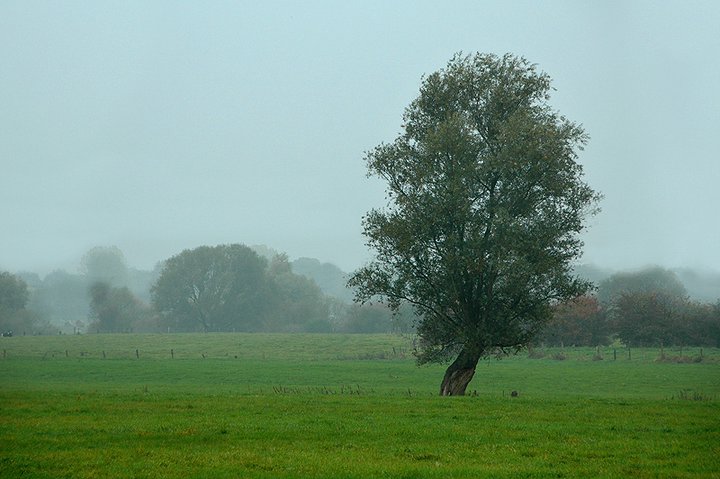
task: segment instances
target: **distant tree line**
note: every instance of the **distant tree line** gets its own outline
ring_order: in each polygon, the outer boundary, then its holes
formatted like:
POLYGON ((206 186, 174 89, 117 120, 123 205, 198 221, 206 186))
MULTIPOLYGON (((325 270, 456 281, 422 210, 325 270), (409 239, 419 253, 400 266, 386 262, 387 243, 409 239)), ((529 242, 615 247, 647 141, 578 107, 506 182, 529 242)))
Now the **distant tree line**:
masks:
MULTIPOLYGON (((157 332, 225 331, 374 333, 379 332, 414 332, 415 317, 411 307, 403 307, 395 316, 383 303, 373 302, 362 305, 352 303, 352 292, 346 288, 347 275, 335 265, 308 258, 289 261, 287 256, 265 247, 249 247, 242 245, 201 246, 184 251, 162 262, 152 272, 128 268, 122 251, 114 247, 94 247, 83 256, 78 274, 55 270, 42 279, 35 273, 0 273, 0 333, 27 334, 157 332)), ((683 345, 720 346, 720 302, 692 300, 677 273, 659 268, 650 268, 639 272, 594 275, 593 271, 579 271, 597 284, 596 292, 553 306, 554 316, 535 340, 539 345, 603 345, 618 341, 634 346, 683 345)), ((715 283, 705 282, 709 291, 715 283)))
POLYGON ((287 256, 265 247, 235 245, 206 246, 184 251, 158 264, 152 272, 128 268, 122 251, 115 247, 95 247, 83 256, 78 274, 55 270, 42 279, 35 273, 3 274, 0 278, 0 332, 13 331, 17 334, 47 334, 149 332, 239 331, 258 332, 376 332, 409 331, 412 323, 411 313, 394 315, 382 304, 351 305, 351 293, 345 286, 345 273, 333 265, 304 257, 291 263, 287 256))
POLYGON ((538 338, 537 342, 555 346, 568 345, 588 346, 605 345, 617 341, 632 346, 690 345, 720 347, 720 298, 716 303, 704 302, 690 299, 685 288, 674 272, 660 268, 649 268, 641 271, 630 273, 617 273, 599 282, 596 294, 582 296, 571 301, 554 305, 554 317, 546 326, 538 338))
POLYGON ((22 331, 27 327, 35 327, 39 321, 37 316, 26 308, 29 297, 29 293, 27 285, 22 279, 7 272, 0 272, 0 335, 5 336, 10 336, 22 331))
MULTIPOLYGON (((146 305, 150 301, 149 288, 157 275, 157 271, 143 271, 127 267, 123 253, 117 247, 97 247, 88 251, 81 259, 79 271, 75 273, 59 270, 54 271, 42 278, 37 273, 23 272, 15 274, 3 273, 3 277, 10 276, 27 292, 23 308, 11 314, 0 313, 0 329, 12 329, 15 334, 49 334, 82 332, 89 330, 100 320, 106 322, 111 308, 104 309, 96 302, 102 297, 100 285, 104 285, 109 289, 125 289, 125 297, 132 297, 134 302, 140 305, 146 305)), ((119 324, 125 321, 114 322, 112 330, 127 331, 132 327, 119 324)), ((0 290, 5 290, 11 282, 1 282, 0 290)), ((128 312, 124 315, 136 322, 135 316, 128 312)))

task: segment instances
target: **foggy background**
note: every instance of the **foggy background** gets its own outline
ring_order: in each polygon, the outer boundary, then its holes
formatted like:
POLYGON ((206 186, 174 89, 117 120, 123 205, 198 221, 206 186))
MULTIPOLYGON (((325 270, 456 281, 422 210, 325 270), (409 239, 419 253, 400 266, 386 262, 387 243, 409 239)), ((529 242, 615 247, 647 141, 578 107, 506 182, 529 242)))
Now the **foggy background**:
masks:
POLYGON ((61 267, 75 271, 84 252, 96 245, 118 245, 132 267, 146 269, 186 248, 223 243, 263 244, 294 257, 314 257, 352 271, 371 257, 361 234, 361 217, 367 210, 384 204, 384 184, 365 177, 364 152, 399 134, 403 110, 417 95, 422 76, 442 68, 456 51, 522 54, 553 78, 556 91, 550 103, 569 119, 583 124, 591 139, 581 158, 589 185, 603 193, 602 213, 590 219, 583 262, 607 269, 632 269, 650 264, 720 271, 720 188, 720 88, 720 3, 714 1, 386 2, 249 2, 93 1, 49 2, 4 0, 0 5, 0 270, 48 272, 61 267))

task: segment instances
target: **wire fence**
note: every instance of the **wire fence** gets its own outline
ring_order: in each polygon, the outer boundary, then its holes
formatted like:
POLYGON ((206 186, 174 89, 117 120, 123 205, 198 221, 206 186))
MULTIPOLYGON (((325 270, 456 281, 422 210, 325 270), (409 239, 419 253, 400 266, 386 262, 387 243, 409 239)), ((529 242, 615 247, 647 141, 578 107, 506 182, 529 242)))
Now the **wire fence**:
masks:
MULTIPOLYGON (((91 360, 206 360, 210 359, 237 360, 284 360, 291 359, 320 361, 325 360, 346 360, 373 361, 406 360, 411 361, 415 358, 411 347, 394 346, 383 348, 358 349, 314 351, 310 348, 303 350, 280 350, 273 348, 264 349, 256 347, 245 348, 241 347, 233 348, 189 346, 185 347, 162 347, 145 344, 137 347, 77 348, 40 348, 24 349, 16 345, 2 348, 0 359, 21 359, 64 360, 70 359, 91 360)), ((599 346, 594 348, 590 347, 549 347, 529 348, 514 355, 502 356, 503 359, 512 360, 528 359, 546 361, 602 361, 691 363, 720 363, 720 348, 690 347, 635 348, 623 346, 599 346)))
POLYGON ((556 347, 528 348, 527 357, 531 359, 602 361, 623 361, 693 363, 710 362, 720 362, 720 350, 716 348, 693 346, 651 347, 640 347, 636 348, 622 345, 617 346, 577 347, 556 347))

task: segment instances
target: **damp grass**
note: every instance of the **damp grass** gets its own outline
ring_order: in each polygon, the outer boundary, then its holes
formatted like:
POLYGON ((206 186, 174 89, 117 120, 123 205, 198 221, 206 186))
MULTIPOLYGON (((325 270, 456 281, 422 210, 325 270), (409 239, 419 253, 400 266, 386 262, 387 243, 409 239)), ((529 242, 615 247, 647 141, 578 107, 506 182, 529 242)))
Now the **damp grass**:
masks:
POLYGON ((568 354, 566 360, 530 359, 527 354, 482 362, 470 387, 471 396, 455 398, 436 397, 443 366, 417 367, 408 353, 410 339, 376 335, 229 335, 127 335, 37 338, 5 338, 6 357, 0 363, 0 477, 145 478, 161 477, 328 478, 399 477, 718 477, 720 458, 720 364, 710 360, 698 363, 658 362, 650 350, 643 359, 594 361, 582 359, 590 353, 568 354), (169 346, 181 352, 173 358, 164 355, 169 346), (244 353, 228 346, 245 345, 244 353))

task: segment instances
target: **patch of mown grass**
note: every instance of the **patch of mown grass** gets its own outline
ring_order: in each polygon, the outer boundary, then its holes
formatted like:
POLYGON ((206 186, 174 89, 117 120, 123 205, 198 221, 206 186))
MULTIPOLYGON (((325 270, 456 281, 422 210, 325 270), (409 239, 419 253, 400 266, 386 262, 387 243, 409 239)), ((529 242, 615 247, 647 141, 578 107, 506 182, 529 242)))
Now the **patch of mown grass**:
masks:
POLYGON ((385 336, 261 335, 183 335, 179 340, 162 335, 114 335, 105 337, 13 338, 12 353, 0 362, 0 477, 245 477, 249 478, 364 477, 716 477, 720 467, 720 365, 716 362, 681 364, 635 359, 631 361, 584 360, 570 354, 566 361, 528 359, 526 355, 482 362, 470 387, 479 395, 465 398, 436 398, 443 366, 416 367, 411 358, 385 355, 404 346, 385 336), (132 344, 143 345, 141 357, 48 356, 41 352, 55 348, 100 345, 110 351, 126 350, 132 344), (161 354, 170 345, 193 353, 171 359, 161 354), (221 355, 228 345, 243 343, 246 355, 221 355))
POLYGON ((112 394, 55 394, 49 397, 18 392, 1 394, 5 415, 0 427, 4 448, 0 471, 2 477, 145 477, 558 477, 714 477, 718 467, 718 403, 654 401, 575 400, 569 401, 508 399, 358 396, 294 395, 288 396, 232 396, 112 394))

